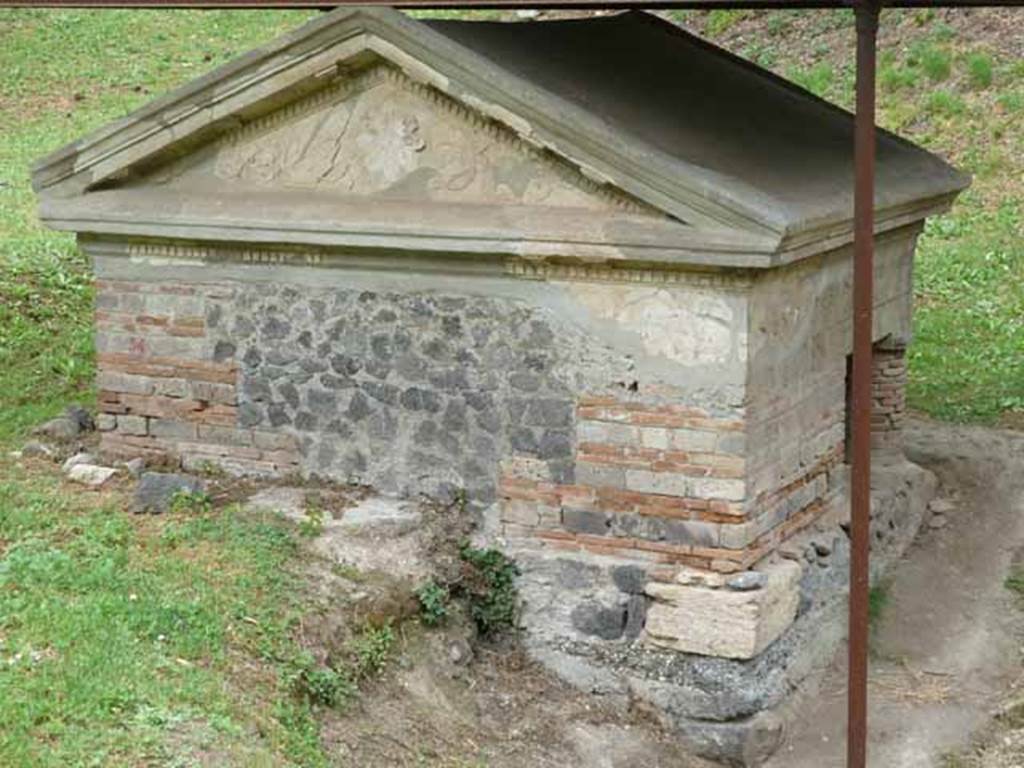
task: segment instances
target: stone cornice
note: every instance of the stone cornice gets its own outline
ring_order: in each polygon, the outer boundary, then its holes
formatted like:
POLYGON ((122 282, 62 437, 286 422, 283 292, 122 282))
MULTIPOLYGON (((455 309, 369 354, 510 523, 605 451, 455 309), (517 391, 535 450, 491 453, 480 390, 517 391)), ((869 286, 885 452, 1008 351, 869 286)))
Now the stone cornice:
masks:
POLYGON ((270 267, 310 267, 326 269, 356 269, 366 271, 420 272, 465 277, 472 276, 536 281, 622 283, 680 285, 735 290, 747 289, 753 278, 753 271, 744 268, 729 269, 646 266, 613 263, 595 264, 508 256, 476 259, 447 254, 411 258, 391 253, 329 248, 293 248, 268 246, 246 246, 197 242, 178 242, 82 236, 79 243, 89 255, 122 259, 140 266, 182 268, 237 264, 270 267))
MULTIPOLYGON (((556 155, 598 187, 617 190, 694 227, 713 240, 731 235, 756 242, 755 253, 771 252, 771 257, 756 256, 754 266, 770 266, 800 258, 823 249, 812 240, 824 236, 830 248, 840 246, 852 236, 849 211, 837 211, 813 221, 803 220, 772 197, 734 177, 725 178, 614 131, 598 117, 509 72, 429 26, 394 11, 379 9, 337 10, 157 100, 129 116, 39 161, 33 169, 33 186, 47 198, 92 197, 91 190, 115 187, 138 168, 183 153, 319 90, 376 60, 390 61, 426 91, 443 94, 478 115, 508 128, 525 144, 556 155)), ((928 182, 922 182, 922 199, 907 203, 878 200, 878 227, 899 226, 945 208, 957 191, 944 187, 927 195, 928 182)), ((72 228, 73 216, 51 216, 56 225, 72 228)), ((129 233, 120 223, 114 231, 129 233)), ((172 237, 166 230, 151 234, 172 237)), ((684 243, 675 251, 689 252, 684 243)))

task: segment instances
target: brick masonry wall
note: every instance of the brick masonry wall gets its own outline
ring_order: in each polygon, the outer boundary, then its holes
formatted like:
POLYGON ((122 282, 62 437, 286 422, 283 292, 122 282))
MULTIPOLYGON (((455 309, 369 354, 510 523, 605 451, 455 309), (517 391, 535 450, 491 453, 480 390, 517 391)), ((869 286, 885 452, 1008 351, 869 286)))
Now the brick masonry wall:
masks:
POLYGON ((295 439, 287 435, 247 425, 237 386, 239 368, 231 346, 211 341, 206 314, 208 305, 216 296, 230 295, 232 290, 217 286, 113 281, 98 281, 96 306, 99 426, 102 450, 111 456, 177 457, 191 470, 209 462, 243 474, 285 474, 299 468, 295 439))
POLYGON ((529 546, 595 553, 652 566, 681 564, 730 572, 748 567, 818 516, 841 491, 843 367, 821 364, 790 386, 776 388, 754 400, 755 407, 696 405, 663 381, 633 381, 631 358, 549 311, 515 299, 234 282, 182 283, 165 279, 154 282, 101 280, 97 300, 97 339, 103 448, 112 454, 176 455, 190 468, 210 461, 235 472, 278 475, 294 472, 368 484, 388 492, 442 496, 464 491, 478 509, 496 503, 503 534, 529 546), (750 452, 753 443, 773 446, 771 451, 750 452))
POLYGON ((905 348, 876 345, 873 354, 872 387, 872 448, 877 449, 902 449, 902 429, 906 412, 905 395, 907 372, 905 348))
MULTIPOLYGON (((760 536, 845 502, 846 363, 851 336, 850 326, 851 256, 847 248, 762 274, 753 283, 750 308, 749 368, 746 405, 747 417, 747 494, 743 506, 750 532, 760 536)), ((877 245, 875 310, 876 335, 903 338, 909 333, 911 298, 911 262, 917 230, 909 229, 880 238, 877 245)), ((894 393, 879 391, 879 398, 894 399, 894 393)))
POLYGON ((744 569, 813 519, 823 504, 828 460, 777 488, 771 499, 750 494, 747 448, 749 427, 742 408, 693 406, 662 382, 630 383, 631 360, 548 312, 520 302, 469 296, 381 292, 244 283, 133 282, 103 279, 98 285, 97 326, 102 448, 113 455, 179 456, 188 469, 210 462, 237 473, 277 475, 295 472, 369 484, 388 492, 442 496, 463 490, 478 508, 497 502, 504 535, 532 546, 597 553, 652 566, 678 564, 728 571, 744 569), (757 517, 751 510, 775 510, 757 517))
POLYGON ((839 460, 841 449, 763 504, 786 509, 781 517, 764 516, 753 522, 749 516, 746 477, 746 424, 741 413, 723 417, 695 407, 605 396, 583 396, 577 403, 576 483, 562 484, 542 480, 527 457, 513 456, 503 464, 501 520, 505 537, 557 550, 584 552, 644 564, 652 571, 661 565, 682 565, 726 572, 746 569, 822 513, 828 496, 827 473, 839 460))

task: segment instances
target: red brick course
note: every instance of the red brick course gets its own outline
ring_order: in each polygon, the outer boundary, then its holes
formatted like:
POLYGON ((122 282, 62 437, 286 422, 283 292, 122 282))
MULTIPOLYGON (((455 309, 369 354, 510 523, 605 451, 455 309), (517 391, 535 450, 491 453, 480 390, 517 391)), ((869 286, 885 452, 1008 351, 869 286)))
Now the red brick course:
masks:
POLYGON ((657 564, 681 565, 727 572, 746 569, 824 512, 829 473, 842 460, 843 444, 835 445, 794 480, 753 497, 743 495, 748 469, 745 457, 745 422, 740 418, 721 418, 691 406, 621 401, 611 396, 586 396, 577 406, 576 484, 561 484, 537 480, 531 464, 508 463, 500 487, 506 536, 553 547, 657 564))
MULTIPOLYGON (((207 461, 247 473, 278 474, 298 469, 298 448, 293 437, 270 431, 238 428, 238 364, 233 361, 213 361, 199 353, 194 357, 149 354, 150 340, 162 337, 179 337, 200 342, 194 349, 201 350, 206 333, 205 317, 195 314, 200 287, 176 284, 98 281, 98 304, 119 309, 97 309, 96 324, 101 333, 132 334, 128 352, 100 352, 97 356, 99 383, 98 404, 102 451, 116 457, 172 457, 194 466, 207 461), (180 313, 144 311, 148 296, 155 296, 159 306, 187 310, 180 313)), ((206 291, 221 289, 202 286, 206 291)))
POLYGON ((873 352, 872 391, 872 414, 871 423, 873 448, 897 448, 902 446, 902 430, 906 414, 905 389, 907 377, 907 368, 904 348, 876 348, 873 352))
POLYGON ((724 456, 712 453, 654 449, 625 445, 613 445, 589 442, 578 445, 577 460, 582 461, 663 472, 670 472, 699 477, 744 478, 744 459, 732 456, 724 456))
MULTIPOLYGON (((825 502, 817 501, 742 549, 714 548, 672 544, 633 538, 596 536, 553 529, 538 529, 528 532, 536 541, 546 546, 569 551, 583 551, 594 554, 663 565, 679 565, 726 573, 737 572, 749 568, 774 550, 785 541, 812 523, 826 511, 825 502)), ((670 578, 670 572, 664 572, 663 577, 670 578)))
POLYGON ((578 418, 584 420, 675 428, 706 429, 735 431, 744 429, 744 421, 735 419, 721 419, 710 417, 704 409, 671 404, 653 405, 634 402, 613 402, 608 398, 583 397, 580 401, 577 411, 578 418))

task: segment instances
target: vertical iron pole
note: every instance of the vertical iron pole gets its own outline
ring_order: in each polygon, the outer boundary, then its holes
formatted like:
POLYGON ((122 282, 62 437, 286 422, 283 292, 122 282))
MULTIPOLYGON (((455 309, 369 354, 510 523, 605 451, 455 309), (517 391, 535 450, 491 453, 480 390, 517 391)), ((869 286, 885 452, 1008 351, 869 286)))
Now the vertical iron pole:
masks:
POLYGON ((876 43, 881 0, 855 0, 857 39, 856 70, 854 245, 853 284, 853 338, 851 399, 852 415, 851 522, 851 556, 850 567, 847 768, 865 768, 867 736, 867 669, 870 518, 871 402, 873 301, 876 43))

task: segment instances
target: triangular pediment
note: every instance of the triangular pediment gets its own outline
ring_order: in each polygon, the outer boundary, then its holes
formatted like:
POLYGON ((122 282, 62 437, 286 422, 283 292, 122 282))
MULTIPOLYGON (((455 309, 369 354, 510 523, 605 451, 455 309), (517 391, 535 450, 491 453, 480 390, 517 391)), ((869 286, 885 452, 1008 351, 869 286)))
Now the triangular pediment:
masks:
MULTIPOLYGON (((659 179, 652 184, 633 175, 641 166, 600 143, 581 148, 550 133, 544 123, 585 133, 587 125, 559 112, 557 105, 538 105, 532 96, 524 101, 515 83, 503 80, 500 68, 396 11, 384 9, 337 10, 153 102, 129 116, 37 162, 32 182, 43 199, 44 217, 53 225, 71 229, 76 216, 94 216, 103 205, 96 195, 104 192, 111 208, 125 203, 137 210, 143 200, 110 197, 116 191, 194 191, 196 195, 269 190, 321 193, 358 200, 413 200, 452 205, 537 207, 547 213, 559 210, 605 212, 670 224, 672 229, 710 228, 731 244, 752 236, 763 246, 764 227, 745 222, 712 197, 694 195, 695 207, 667 192, 659 179), (71 201, 93 196, 90 204, 71 201)), ((633 220, 613 229, 630 232, 629 242, 638 241, 633 220)), ((663 226, 653 238, 661 243, 668 236, 663 226)), ((154 206, 166 205, 158 195, 152 198, 154 206)), ((606 230, 601 240, 615 241, 606 230)))
POLYGON ((596 184, 553 153, 542 151, 524 142, 513 131, 449 97, 410 79, 392 64, 379 59, 354 72, 345 72, 329 85, 225 133, 208 144, 133 181, 131 186, 164 185, 174 190, 218 190, 227 195, 253 190, 304 191, 367 199, 376 198, 420 204, 452 204, 534 206, 617 212, 664 217, 663 213, 633 199, 611 186, 596 184))
MULTIPOLYGON (((772 266, 849 242, 852 232, 849 174, 850 115, 645 13, 576 21, 512 24, 416 20, 391 9, 336 9, 37 162, 32 177, 45 223, 70 231, 175 237, 248 237, 280 242, 405 248, 387 234, 402 231, 419 247, 447 250, 699 263, 726 266, 772 266)), ((911 224, 946 207, 967 180, 928 153, 880 131, 876 227, 881 231, 911 224)))

